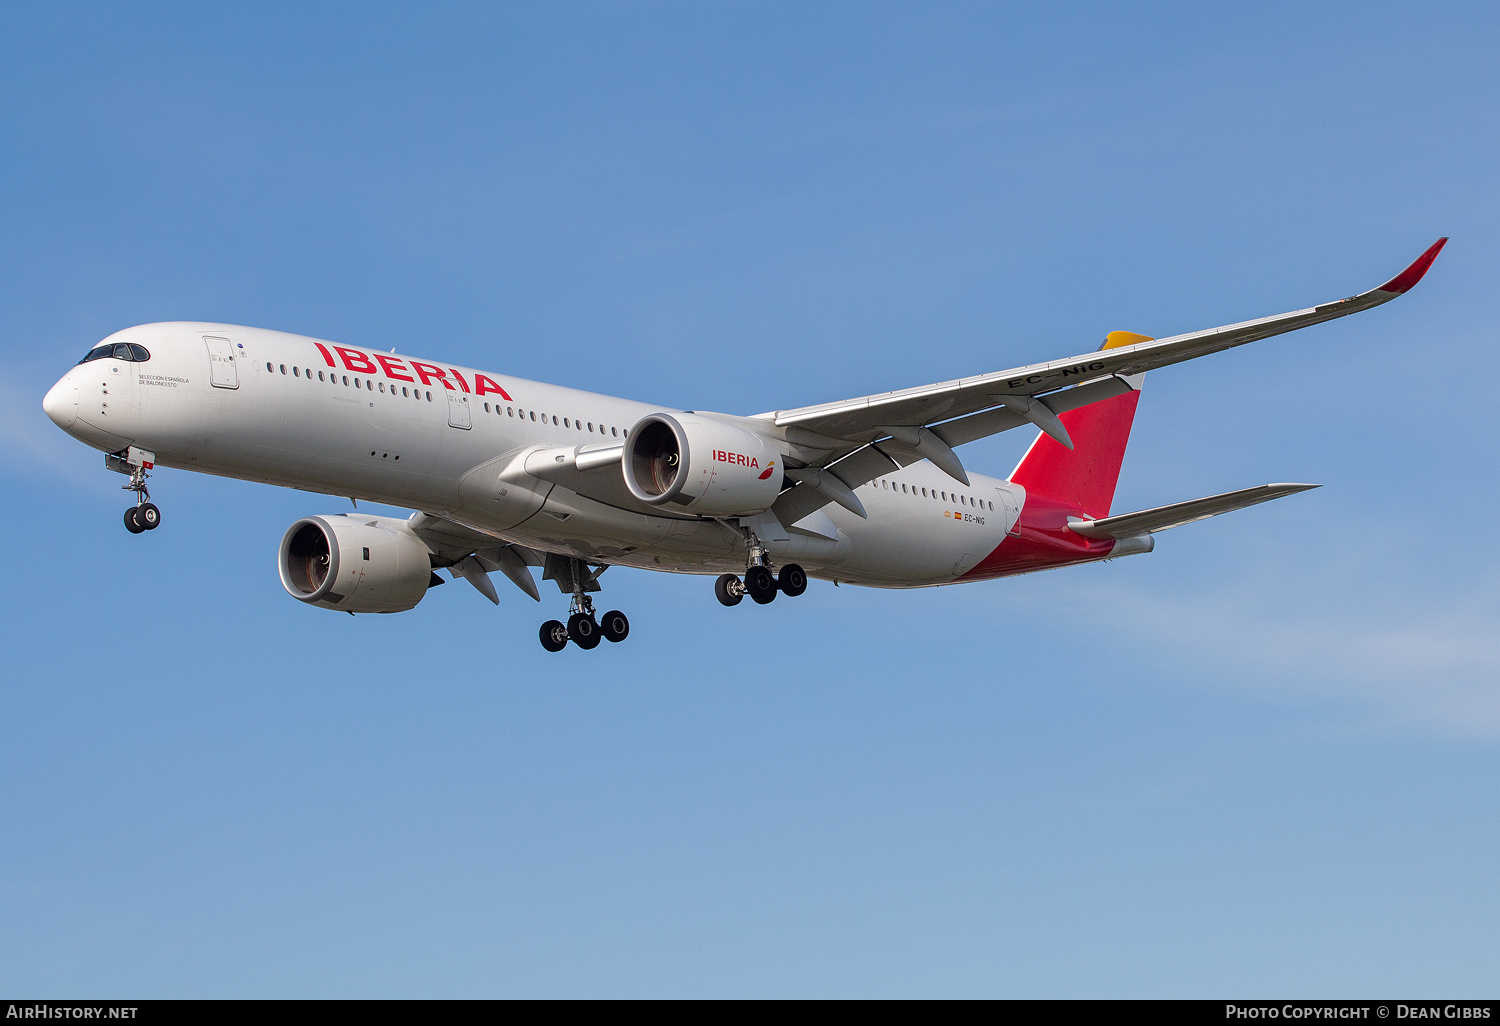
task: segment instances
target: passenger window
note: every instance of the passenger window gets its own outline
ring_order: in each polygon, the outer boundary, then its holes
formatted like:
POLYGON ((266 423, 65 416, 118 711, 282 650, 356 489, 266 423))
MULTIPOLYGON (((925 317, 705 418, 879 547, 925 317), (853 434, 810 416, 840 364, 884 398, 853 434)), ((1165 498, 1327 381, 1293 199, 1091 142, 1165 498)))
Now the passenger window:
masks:
POLYGON ((611 436, 617 436, 618 433, 616 427, 611 427, 611 436))
POLYGON ((406 386, 402 386, 402 397, 409 397, 409 390, 406 386))
POLYGON ((318 380, 321 382, 325 380, 324 372, 320 370, 318 373, 318 380))
POLYGON ((429 390, 425 393, 426 395, 426 399, 428 402, 432 402, 432 394, 429 390))
POLYGON ((130 344, 130 349, 134 362, 147 362, 150 358, 150 354, 143 346, 136 344, 130 344))
POLYGON ((349 386, 350 382, 348 376, 343 376, 342 382, 345 387, 349 386))
POLYGON ((273 364, 267 361, 266 366, 267 373, 268 372, 274 373, 274 369, 273 364))
POLYGON ((361 383, 357 376, 354 380, 354 387, 357 389, 361 388, 361 383))
POLYGON ((285 365, 280 365, 280 372, 283 376, 287 373, 287 369, 285 365))

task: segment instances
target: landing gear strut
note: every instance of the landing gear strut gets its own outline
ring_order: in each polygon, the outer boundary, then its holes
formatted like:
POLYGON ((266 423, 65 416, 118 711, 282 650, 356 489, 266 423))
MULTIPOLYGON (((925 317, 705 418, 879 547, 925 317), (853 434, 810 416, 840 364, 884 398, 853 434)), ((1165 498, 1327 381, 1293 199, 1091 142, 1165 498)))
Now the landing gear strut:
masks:
POLYGON ((601 640, 620 642, 628 636, 630 628, 628 619, 623 612, 614 609, 597 618, 589 592, 600 590, 597 579, 609 566, 603 564, 593 569, 581 559, 556 556, 548 556, 543 578, 557 580, 562 591, 571 591, 570 614, 566 623, 551 619, 542 625, 539 636, 542 646, 550 652, 558 652, 565 648, 570 640, 581 649, 590 650, 598 646, 601 640))

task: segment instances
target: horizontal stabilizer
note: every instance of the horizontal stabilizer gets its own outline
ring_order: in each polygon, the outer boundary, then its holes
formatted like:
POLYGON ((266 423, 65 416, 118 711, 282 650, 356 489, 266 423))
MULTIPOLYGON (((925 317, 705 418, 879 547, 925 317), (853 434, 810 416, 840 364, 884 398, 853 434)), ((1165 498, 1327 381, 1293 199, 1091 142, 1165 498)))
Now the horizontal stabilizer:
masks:
POLYGON ((1077 534, 1092 538, 1124 538, 1155 533, 1274 499, 1319 487, 1314 484, 1272 483, 1141 511, 1092 520, 1070 519, 1068 527, 1077 534))

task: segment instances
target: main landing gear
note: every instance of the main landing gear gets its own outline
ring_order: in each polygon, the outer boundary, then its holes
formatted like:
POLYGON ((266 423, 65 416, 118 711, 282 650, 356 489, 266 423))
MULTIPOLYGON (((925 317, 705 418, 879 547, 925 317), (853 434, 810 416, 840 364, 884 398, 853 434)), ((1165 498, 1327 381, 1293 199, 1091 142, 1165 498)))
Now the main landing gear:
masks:
POLYGON ((747 594, 758 604, 768 604, 774 600, 778 592, 791 597, 801 596, 807 589, 807 576, 798 564, 786 564, 774 577, 768 567, 761 565, 754 565, 748 568, 743 579, 733 574, 725 574, 716 579, 714 589, 718 601, 725 606, 736 606, 747 594))
POLYGON ((768 604, 774 600, 778 591, 791 597, 801 596, 807 589, 807 575, 799 565, 790 563, 782 567, 779 573, 773 576, 768 552, 753 531, 743 527, 749 552, 748 565, 743 580, 732 574, 721 575, 715 582, 715 596, 723 606, 736 606, 748 594, 756 604, 768 604))
POLYGON ((541 626, 539 634, 541 644, 548 652, 560 652, 571 641, 580 648, 590 650, 598 646, 602 639, 617 643, 625 640, 630 630, 629 620, 622 611, 612 610, 597 618, 588 591, 598 591, 597 577, 608 567, 604 565, 592 570, 581 560, 550 556, 543 576, 558 580, 560 586, 571 585, 572 595, 567 623, 551 619, 541 626))

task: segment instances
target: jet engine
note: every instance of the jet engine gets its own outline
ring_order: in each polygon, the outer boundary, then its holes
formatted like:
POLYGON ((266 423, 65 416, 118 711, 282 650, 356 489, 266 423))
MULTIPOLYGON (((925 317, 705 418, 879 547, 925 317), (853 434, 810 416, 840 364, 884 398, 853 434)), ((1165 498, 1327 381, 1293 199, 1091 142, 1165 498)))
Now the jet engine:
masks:
POLYGON ((659 413, 645 416, 630 430, 622 461, 623 477, 633 497, 652 505, 672 503, 694 513, 722 516, 750 515, 768 509, 781 491, 783 477, 780 454, 764 437, 730 424, 693 414, 659 413))
POLYGON ((405 520, 343 514, 299 519, 288 529, 281 542, 278 562, 282 584, 293 597, 320 607, 358 613, 389 613, 410 610, 422 599, 434 577, 427 547, 405 528, 405 520))

